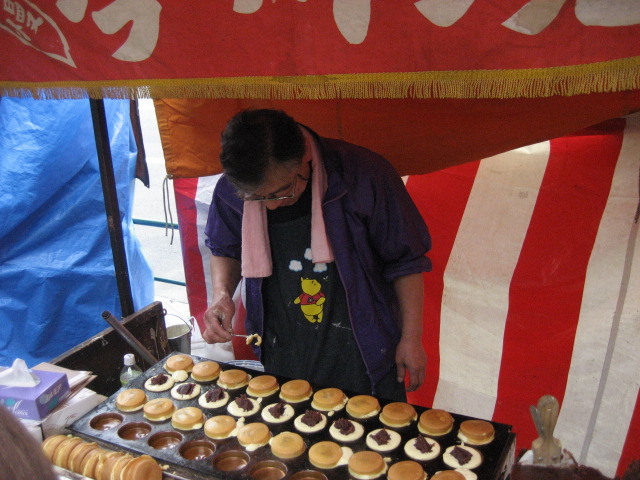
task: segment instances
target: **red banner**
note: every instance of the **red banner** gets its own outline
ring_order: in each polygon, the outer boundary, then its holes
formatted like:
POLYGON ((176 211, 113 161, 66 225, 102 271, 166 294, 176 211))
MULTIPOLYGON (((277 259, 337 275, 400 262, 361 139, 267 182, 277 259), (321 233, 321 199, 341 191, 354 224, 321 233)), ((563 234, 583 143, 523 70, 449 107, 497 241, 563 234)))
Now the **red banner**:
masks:
POLYGON ((640 84, 640 4, 635 0, 544 0, 489 2, 480 0, 381 2, 369 0, 227 0, 180 2, 145 0, 4 0, 0 16, 0 94, 30 94, 55 97, 75 96, 138 97, 283 98, 489 98, 538 97, 636 89, 640 84))

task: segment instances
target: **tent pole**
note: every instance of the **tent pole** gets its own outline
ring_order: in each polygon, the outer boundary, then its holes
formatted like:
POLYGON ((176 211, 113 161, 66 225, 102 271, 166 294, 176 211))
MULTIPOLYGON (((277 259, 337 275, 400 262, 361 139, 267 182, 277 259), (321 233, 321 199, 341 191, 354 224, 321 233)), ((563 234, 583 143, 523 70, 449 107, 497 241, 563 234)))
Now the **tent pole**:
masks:
POLYGON ((133 301, 125 251, 121 219, 114 174, 104 103, 103 99, 90 99, 91 111, 103 192, 109 233, 114 263, 117 285, 123 318, 134 313, 133 301))

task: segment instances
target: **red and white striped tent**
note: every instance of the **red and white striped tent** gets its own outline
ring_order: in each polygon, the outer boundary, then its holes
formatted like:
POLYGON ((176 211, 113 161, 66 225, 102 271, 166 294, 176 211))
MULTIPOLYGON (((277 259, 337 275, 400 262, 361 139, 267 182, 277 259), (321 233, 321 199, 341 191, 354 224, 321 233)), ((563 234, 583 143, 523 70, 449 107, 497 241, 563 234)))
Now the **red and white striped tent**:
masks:
MULTIPOLYGON (((430 254, 435 270, 425 276, 424 344, 428 355, 427 383, 409 397, 411 402, 511 424, 516 432, 518 448, 528 448, 537 436, 527 408, 545 394, 551 393, 562 403, 556 434, 579 461, 613 475, 640 455, 640 405, 638 401, 640 374, 640 276, 637 213, 640 158, 640 116, 606 122, 573 135, 553 139, 427 174, 408 176, 407 188, 426 219, 435 244, 430 254)), ((203 235, 208 207, 217 176, 174 179, 191 312, 201 319, 210 298, 207 251, 203 235)), ((235 344, 237 358, 253 358, 240 341, 235 344)))
MULTIPOLYGON (((207 304, 208 253, 203 245, 202 230, 217 173, 218 134, 231 113, 249 106, 281 107, 325 136, 340 137, 383 153, 407 179, 407 187, 426 220, 433 238, 433 272, 426 274, 424 343, 429 357, 426 384, 409 398, 412 402, 513 425, 519 448, 528 448, 536 434, 527 408, 545 394, 555 395, 562 404, 556 434, 580 462, 600 469, 607 475, 621 474, 640 453, 640 263, 638 256, 638 202, 640 159, 640 59, 640 6, 635 0, 510 0, 498 3, 478 0, 387 2, 365 0, 297 1, 234 0, 189 4, 151 0, 5 0, 0 25, 0 94, 49 98, 153 97, 156 101, 168 171, 174 178, 191 311, 200 323, 207 304)), ((237 356, 249 354, 238 347, 237 356)))

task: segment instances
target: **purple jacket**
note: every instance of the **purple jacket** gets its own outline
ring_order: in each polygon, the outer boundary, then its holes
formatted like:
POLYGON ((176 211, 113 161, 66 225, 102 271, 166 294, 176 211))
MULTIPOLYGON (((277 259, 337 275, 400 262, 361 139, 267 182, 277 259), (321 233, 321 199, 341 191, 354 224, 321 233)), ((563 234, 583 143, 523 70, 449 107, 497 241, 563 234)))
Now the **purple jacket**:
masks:
MULTIPOLYGON (((323 203, 323 212, 328 236, 334 253, 336 265, 345 290, 353 331, 372 383, 377 383, 395 363, 395 350, 401 334, 398 306, 392 281, 398 277, 431 270, 431 262, 425 255, 432 245, 426 225, 396 171, 383 157, 364 148, 338 140, 321 138, 314 134, 326 169, 328 186, 323 203)), ((223 176, 216 185, 205 232, 207 238, 205 242, 215 256, 231 257, 240 260, 241 252, 241 223, 243 203, 228 180, 223 176)), ((262 279, 246 278, 245 282, 246 290, 246 331, 263 335, 263 305, 261 291, 262 279)), ((261 353, 259 347, 254 347, 259 359, 261 353)))

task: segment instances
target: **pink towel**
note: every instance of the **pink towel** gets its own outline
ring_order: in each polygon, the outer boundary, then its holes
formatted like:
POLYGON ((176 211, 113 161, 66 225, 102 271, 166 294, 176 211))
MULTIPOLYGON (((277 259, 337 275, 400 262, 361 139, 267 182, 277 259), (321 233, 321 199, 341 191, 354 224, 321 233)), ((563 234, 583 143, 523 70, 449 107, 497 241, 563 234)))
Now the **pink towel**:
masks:
MULTIPOLYGON (((248 278, 257 278, 270 276, 272 272, 272 263, 268 233, 266 208, 263 202, 244 202, 244 211, 242 225, 242 276, 248 278)), ((313 263, 328 263, 334 260, 333 253, 327 237, 322 209, 322 200, 327 187, 326 172, 313 137, 306 129, 301 128, 307 145, 311 150, 311 156, 312 176, 311 180, 312 192, 311 235, 311 250, 313 263)))

